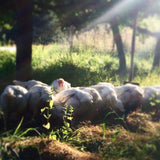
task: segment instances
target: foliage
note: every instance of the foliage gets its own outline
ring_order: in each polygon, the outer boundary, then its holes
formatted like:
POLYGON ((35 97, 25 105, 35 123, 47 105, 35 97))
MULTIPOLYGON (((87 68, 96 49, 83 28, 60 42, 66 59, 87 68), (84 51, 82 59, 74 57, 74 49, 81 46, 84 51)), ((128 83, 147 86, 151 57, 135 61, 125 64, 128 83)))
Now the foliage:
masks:
POLYGON ((9 147, 9 143, 11 143, 12 141, 12 143, 16 142, 16 141, 24 138, 24 136, 26 136, 29 132, 33 131, 39 134, 39 136, 41 136, 39 132, 34 128, 30 128, 26 129, 25 130, 21 129, 22 121, 23 123, 23 118, 22 118, 18 125, 15 129, 16 130, 12 130, 6 131, 0 134, 0 160, 15 160, 19 159, 19 157, 17 153, 9 147))
POLYGON ((12 73, 13 71, 14 73, 15 63, 15 54, 13 53, 9 53, 6 51, 1 51, 0 56, 0 74, 1 72, 0 78, 1 78, 7 75, 8 74, 12 73))
MULTIPOLYGON (((51 130, 48 137, 53 140, 64 141, 68 142, 74 137, 73 130, 72 130, 70 122, 71 122, 73 118, 72 113, 73 115, 73 107, 71 106, 65 106, 64 110, 65 108, 63 119, 63 126, 62 126, 59 128, 55 130, 51 130)), ((50 127, 51 125, 50 126, 51 111, 53 108, 54 107, 53 102, 52 100, 49 100, 49 107, 45 107, 41 109, 41 114, 43 115, 47 122, 45 123, 47 124, 43 124, 43 127, 47 129, 48 130, 52 129, 50 127)))
POLYGON ((49 121, 51 117, 51 111, 53 107, 53 100, 49 100, 49 107, 45 107, 41 109, 41 113, 45 119, 46 120, 46 124, 43 124, 43 127, 49 130, 50 128, 50 122, 49 121))
POLYGON ((0 87, 1 85, 0 90, 1 93, 2 91, 7 84, 10 83, 10 84, 12 83, 11 80, 14 79, 15 69, 15 53, 13 53, 5 51, 0 51, 0 87))
MULTIPOLYGON (((7 28, 9 31, 12 29, 17 48, 16 59, 16 78, 21 80, 25 80, 29 79, 32 75, 31 65, 32 57, 32 50, 33 28, 33 23, 32 19, 34 14, 47 15, 49 10, 54 16, 57 15, 59 21, 57 24, 63 29, 67 30, 69 36, 67 38, 70 44, 71 50, 73 45, 73 34, 78 30, 85 26, 86 28, 91 28, 96 25, 100 23, 105 22, 110 23, 113 31, 113 36, 117 46, 119 60, 119 69, 120 73, 126 72, 126 64, 120 34, 118 27, 120 23, 125 24, 123 20, 128 21, 135 18, 139 12, 143 13, 149 8, 146 4, 152 4, 150 0, 144 1, 130 1, 118 0, 120 1, 112 0, 108 1, 104 0, 99 1, 93 0, 82 1, 76 0, 69 0, 61 1, 53 0, 55 1, 48 0, 44 2, 43 0, 38 1, 34 0, 26 1, 25 4, 20 1, 14 1, 12 0, 10 4, 8 1, 3 1, 2 5, 0 15, 3 15, 3 19, 2 26, 5 26, 5 29, 2 29, 2 36, 4 31, 4 38, 8 33, 7 28), (85 25, 93 21, 95 22, 89 27, 85 25), (14 17, 11 16, 10 12, 14 13, 14 17), (122 8, 126 8, 126 9, 122 11, 122 8), (9 23, 6 21, 10 19, 9 23), (22 21, 24 17, 25 21, 22 21), (129 5, 129 7, 125 6, 129 5), (25 47, 21 47, 24 45, 25 47), (21 75, 25 73, 25 75, 21 75), (5 8, 6 10, 2 9, 5 8), (10 22, 13 21, 13 23, 10 22), (119 37, 119 39, 116 38, 119 37), (27 68, 27 70, 24 69, 27 68)), ((46 39, 43 38, 43 35, 38 36, 42 43, 47 43, 48 39, 50 42, 50 34, 46 34, 46 39)), ((158 58, 154 59, 158 61, 154 61, 153 66, 158 66, 159 62, 158 58)), ((48 19, 44 17, 44 22, 49 23, 48 19)), ((158 47, 155 52, 157 57, 158 57, 158 47)), ((10 37, 12 37, 10 31, 9 33, 10 37)), ((49 27, 45 27, 47 31, 49 27)), ((159 5, 159 4, 156 0, 156 4, 159 5)), ((53 26, 49 24, 49 26, 53 26)))
POLYGON ((158 93, 156 93, 156 90, 151 96, 149 99, 149 101, 150 102, 146 103, 146 105, 142 107, 142 110, 145 112, 149 112, 155 115, 158 115, 160 111, 160 101, 159 97, 160 99, 160 94, 158 93))
MULTIPOLYGON (((41 0, 30 0, 34 7, 32 11, 33 13, 34 41, 42 43, 49 41, 53 39, 52 35, 56 32, 60 33, 58 28, 62 28, 63 31, 66 31, 70 26, 74 26, 73 33, 75 30, 79 30, 85 27, 91 22, 90 28, 95 27, 95 25, 99 23, 110 22, 113 18, 113 17, 117 19, 121 24, 126 25, 126 21, 130 21, 136 14, 134 13, 140 11, 139 15, 141 19, 148 16, 154 14, 158 14, 159 3, 158 0, 155 1, 154 5, 150 0, 137 2, 130 0, 128 3, 123 0, 100 0, 102 1, 90 0, 81 1, 79 0, 69 0, 61 1, 55 0, 53 1, 49 0, 45 1, 41 0), (109 15, 110 10, 114 10, 112 12, 113 15, 108 18, 102 15, 107 13, 107 11, 109 15), (47 34, 44 39, 44 33, 47 34), (43 33, 41 32, 46 31, 43 33)), ((15 40, 17 32, 16 18, 17 14, 17 5, 18 1, 3 1, 0 8, 1 21, 0 22, 1 29, 0 32, 2 36, 1 37, 3 41, 11 39, 15 40)), ((54 41, 56 39, 54 36, 54 41)))
MULTIPOLYGON (((64 120, 63 122, 64 124, 63 126, 55 130, 52 130, 49 135, 49 138, 53 140, 57 140, 63 142, 72 143, 73 139, 78 135, 76 134, 74 134, 74 132, 72 128, 71 127, 69 122, 66 121, 68 120, 64 120)), ((72 117, 66 115, 67 113, 65 115, 66 118, 70 120, 72 117)))

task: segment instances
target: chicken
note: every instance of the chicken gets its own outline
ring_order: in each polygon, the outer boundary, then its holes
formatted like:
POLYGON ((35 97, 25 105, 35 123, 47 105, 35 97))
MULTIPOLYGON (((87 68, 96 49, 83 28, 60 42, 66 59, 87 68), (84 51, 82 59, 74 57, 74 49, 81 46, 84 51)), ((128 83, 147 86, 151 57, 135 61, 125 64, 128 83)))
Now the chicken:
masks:
POLYGON ((60 78, 55 80, 49 85, 52 86, 53 86, 53 90, 57 93, 58 93, 63 90, 71 88, 71 84, 64 80, 65 79, 60 78))
POLYGON ((124 112, 124 108, 121 102, 118 100, 116 92, 113 85, 109 83, 102 82, 96 85, 91 86, 91 88, 92 88, 96 89, 99 93, 102 99, 102 107, 103 109, 107 109, 106 112, 108 109, 109 108, 115 110, 117 112, 124 112))
POLYGON ((48 85, 40 81, 35 80, 31 80, 23 82, 24 81, 13 80, 13 84, 22 86, 28 90, 32 87, 36 85, 46 86, 48 85))
MULTIPOLYGON (((71 84, 64 80, 65 79, 60 78, 55 80, 51 83, 50 87, 53 86, 53 90, 55 94, 65 89, 71 88, 71 84)), ((14 84, 22 86, 28 90, 34 86, 36 85, 47 86, 49 87, 49 85, 47 85, 47 84, 40 81, 35 80, 31 80, 23 82, 23 81, 14 80, 13 83, 14 84)))
POLYGON ((97 105, 102 102, 102 99, 99 93, 96 89, 89 87, 77 87, 78 89, 88 93, 93 97, 93 104, 97 105))
POLYGON ((153 109, 153 105, 155 108, 155 106, 159 106, 160 104, 160 90, 159 86, 150 86, 146 87, 141 87, 143 91, 143 95, 142 106, 142 110, 146 110, 147 109, 151 110, 151 106, 153 109))
POLYGON ((117 87, 115 87, 116 93, 117 93, 117 97, 122 103, 124 107, 126 113, 128 113, 133 110, 134 110, 138 107, 141 106, 142 102, 143 95, 143 91, 139 86, 131 84, 125 84, 125 85, 117 87))
POLYGON ((63 121, 65 113, 65 109, 69 110, 70 107, 74 108, 73 109, 73 117, 72 124, 79 122, 79 121, 88 119, 89 116, 90 118, 89 114, 92 114, 94 110, 94 105, 93 96, 87 92, 79 89, 77 88, 71 88, 62 91, 55 95, 54 100, 54 105, 53 105, 51 123, 55 124, 55 120, 58 123, 63 121))
POLYGON ((53 94, 51 90, 51 87, 46 85, 42 86, 44 85, 35 85, 29 89, 27 95, 28 93, 28 104, 29 112, 31 112, 32 118, 35 118, 40 115, 40 110, 45 107, 49 106, 49 100, 53 100, 54 98, 53 94))
POLYGON ((2 94, 1 93, 0 102, 1 106, 5 116, 9 122, 17 123, 20 119, 23 115, 24 116, 26 110, 27 110, 28 94, 27 96, 28 91, 24 87, 17 85, 8 85, 4 90, 2 94))

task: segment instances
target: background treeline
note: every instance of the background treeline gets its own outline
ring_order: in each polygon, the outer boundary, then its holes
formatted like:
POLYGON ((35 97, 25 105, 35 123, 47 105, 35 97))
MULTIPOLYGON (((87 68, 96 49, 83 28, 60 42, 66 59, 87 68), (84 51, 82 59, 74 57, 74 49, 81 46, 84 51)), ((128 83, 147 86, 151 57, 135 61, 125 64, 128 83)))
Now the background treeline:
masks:
MULTIPOLYGON (((131 65, 131 71, 130 80, 132 80, 133 74, 133 60, 135 49, 137 45, 136 38, 138 34, 144 41, 149 36, 154 38, 156 44, 152 49, 153 55, 152 69, 159 66, 160 60, 159 46, 160 41, 159 30, 154 29, 155 23, 149 22, 149 25, 145 23, 145 19, 152 17, 159 19, 159 10, 160 2, 157 0, 156 1, 146 0, 137 1, 131 0, 102 0, 98 1, 94 0, 87 0, 83 1, 77 0, 65 0, 61 1, 55 0, 49 0, 45 1, 41 0, 27 0, 23 1, 17 0, 7 0, 1 2, 0 13, 1 17, 0 24, 1 43, 15 42, 16 46, 16 79, 25 80, 32 78, 32 44, 47 44, 51 42, 63 42, 67 40, 70 46, 70 52, 72 52, 74 48, 74 37, 79 38, 82 33, 94 30, 94 34, 97 35, 96 32, 99 32, 99 24, 104 24, 103 27, 104 32, 102 36, 105 42, 105 38, 106 32, 111 32, 113 40, 112 50, 117 49, 117 57, 119 61, 119 66, 117 70, 119 74, 127 74, 126 47, 123 40, 126 39, 121 34, 122 30, 127 27, 133 30, 131 37, 126 37, 127 41, 131 41, 130 51, 132 56, 131 65)), ((97 37, 93 37, 94 41, 93 46, 96 46, 97 37)), ((108 42, 104 43, 104 48, 108 47, 108 42)))

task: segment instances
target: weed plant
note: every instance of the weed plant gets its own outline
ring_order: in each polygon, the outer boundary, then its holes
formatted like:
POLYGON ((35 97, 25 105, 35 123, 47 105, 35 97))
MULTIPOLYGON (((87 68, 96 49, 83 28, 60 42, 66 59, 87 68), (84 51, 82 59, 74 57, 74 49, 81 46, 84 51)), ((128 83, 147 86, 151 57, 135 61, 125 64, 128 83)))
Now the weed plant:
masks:
POLYGON ((50 119, 52 118, 51 115, 51 111, 53 108, 54 107, 53 102, 52 100, 49 100, 49 107, 45 107, 41 109, 41 113, 44 117, 46 120, 46 124, 43 124, 44 129, 45 127, 48 131, 50 130, 49 136, 48 137, 53 140, 64 141, 69 143, 75 136, 74 132, 73 134, 73 128, 72 130, 71 125, 70 121, 71 122, 73 118, 72 113, 73 115, 73 107, 71 106, 65 106, 64 109, 63 124, 60 128, 56 129, 55 130, 51 129, 50 119))
POLYGON ((15 142, 19 140, 25 139, 25 137, 29 132, 33 131, 39 134, 39 136, 41 136, 40 134, 35 128, 21 129, 22 121, 23 123, 23 117, 21 120, 15 129, 16 130, 9 130, 4 132, 0 134, 0 160, 16 160, 20 159, 18 154, 10 147, 10 144, 15 142))

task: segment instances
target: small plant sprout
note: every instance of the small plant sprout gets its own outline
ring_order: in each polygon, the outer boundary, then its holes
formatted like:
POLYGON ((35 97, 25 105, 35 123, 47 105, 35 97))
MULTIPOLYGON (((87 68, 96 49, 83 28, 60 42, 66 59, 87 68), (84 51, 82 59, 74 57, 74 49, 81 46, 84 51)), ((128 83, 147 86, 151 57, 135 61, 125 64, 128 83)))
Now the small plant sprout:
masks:
POLYGON ((106 133, 106 124, 104 123, 101 124, 103 131, 103 139, 105 139, 106 133))
POLYGON ((69 108, 68 105, 65 105, 65 114, 63 119, 66 125, 66 123, 68 123, 67 126, 70 127, 70 124, 66 121, 70 121, 68 122, 72 121, 73 117, 73 108, 70 104, 69 108))
POLYGON ((112 139, 112 142, 115 142, 118 136, 121 132, 120 129, 122 127, 117 127, 117 130, 119 130, 115 132, 112 139))
POLYGON ((158 96, 155 92, 149 99, 149 105, 147 106, 146 104, 145 109, 148 113, 148 111, 152 111, 154 113, 158 113, 159 108, 160 104, 160 99, 157 98, 159 98, 159 94, 158 96))
POLYGON ((42 124, 44 125, 42 126, 48 130, 50 129, 50 124, 49 120, 51 116, 51 111, 53 107, 53 100, 49 100, 49 107, 45 107, 41 109, 41 113, 46 120, 47 122, 46 124, 42 124))
POLYGON ((154 93, 149 99, 149 100, 151 106, 155 106, 156 104, 156 93, 154 93))
POLYGON ((71 127, 69 122, 73 119, 73 115, 72 117, 73 112, 73 108, 71 105, 68 109, 68 107, 66 104, 65 109, 63 120, 63 124, 65 124, 60 128, 55 131, 52 130, 49 136, 49 138, 54 139, 52 140, 64 141, 68 142, 73 140, 72 139, 76 136, 73 131, 71 127))

